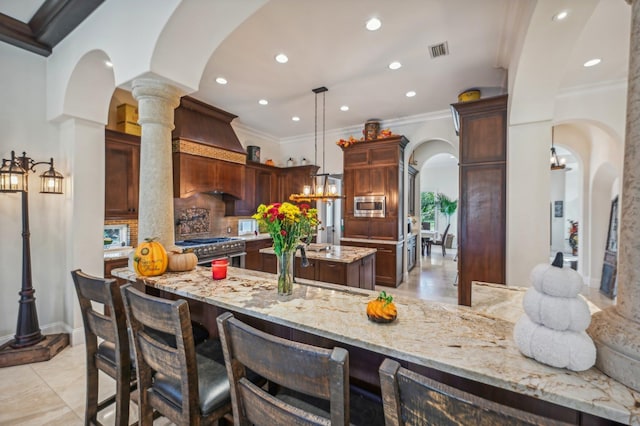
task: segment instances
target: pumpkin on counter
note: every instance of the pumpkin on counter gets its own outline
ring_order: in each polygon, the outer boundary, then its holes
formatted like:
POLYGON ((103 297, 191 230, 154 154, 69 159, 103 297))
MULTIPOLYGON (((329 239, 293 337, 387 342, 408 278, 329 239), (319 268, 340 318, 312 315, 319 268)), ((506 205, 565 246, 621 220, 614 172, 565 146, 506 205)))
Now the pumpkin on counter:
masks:
POLYGON ((166 271, 168 264, 168 257, 166 251, 161 243, 156 241, 152 238, 146 238, 144 243, 139 244, 135 251, 133 259, 134 270, 138 275, 147 276, 156 276, 161 275, 166 271))
POLYGON ((198 259, 194 252, 188 249, 183 250, 176 248, 168 252, 168 270, 176 272, 191 271, 196 267, 198 259))
POLYGON ((381 291, 377 298, 368 302, 366 312, 369 320, 376 322, 391 322, 397 318, 397 310, 391 295, 387 295, 385 291, 381 291))

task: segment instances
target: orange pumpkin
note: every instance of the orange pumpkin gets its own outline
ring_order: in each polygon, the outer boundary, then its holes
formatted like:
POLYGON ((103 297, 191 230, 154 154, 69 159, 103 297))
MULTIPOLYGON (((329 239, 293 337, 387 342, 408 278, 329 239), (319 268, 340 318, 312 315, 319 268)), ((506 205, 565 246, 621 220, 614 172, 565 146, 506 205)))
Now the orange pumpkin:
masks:
POLYGON ((145 242, 141 243, 136 249, 133 259, 134 270, 138 275, 147 276, 155 276, 163 274, 166 270, 168 265, 168 256, 162 244, 152 239, 145 239, 145 242))
POLYGON ((168 270, 177 272, 184 271, 188 271, 192 270, 196 267, 198 259, 196 255, 191 251, 183 251, 179 249, 175 249, 167 253, 168 257, 168 270))
POLYGON ((395 305, 393 302, 393 296, 387 295, 385 291, 382 291, 376 299, 368 302, 366 311, 369 319, 375 322, 390 322, 396 319, 397 315, 397 310, 395 305))

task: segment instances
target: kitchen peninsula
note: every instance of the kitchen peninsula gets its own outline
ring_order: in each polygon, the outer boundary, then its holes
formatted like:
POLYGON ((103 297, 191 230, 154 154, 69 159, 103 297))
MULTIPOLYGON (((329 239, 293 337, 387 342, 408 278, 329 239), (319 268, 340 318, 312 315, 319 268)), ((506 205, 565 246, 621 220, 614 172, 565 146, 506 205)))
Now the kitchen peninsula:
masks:
MULTIPOLYGON (((301 253, 297 250, 294 268, 294 277, 299 278, 373 290, 375 289, 375 282, 376 248, 338 246, 322 244, 312 244, 306 248, 306 256, 309 262, 309 266, 303 267, 301 263, 301 253)), ((275 273, 276 263, 276 256, 272 247, 259 249, 264 258, 263 264, 271 266, 271 272, 275 273)))
MULTIPOLYGON (((394 299, 398 310, 398 319, 389 325, 368 322, 365 311, 367 302, 378 295, 373 291, 303 280, 295 285, 291 297, 277 296, 275 275, 230 267, 226 280, 212 281, 210 269, 199 267, 193 272, 169 273, 156 277, 138 277, 126 267, 112 271, 114 275, 146 288, 147 292, 169 298, 183 297, 189 299, 193 317, 204 321, 215 335, 215 317, 225 311, 231 311, 239 317, 271 333, 295 340, 328 347, 339 345, 349 350, 351 378, 354 384, 367 385, 374 390, 378 385, 378 367, 385 357, 397 358, 405 367, 499 402, 576 424, 607 424, 611 421, 637 425, 640 420, 640 394, 610 378, 594 368, 579 373, 545 366, 520 354, 512 338, 513 323, 500 317, 465 307, 400 297, 394 299)), ((514 293, 507 288, 479 286, 478 291, 491 292, 491 300, 510 299, 514 293)), ((521 309, 518 305, 508 309, 521 309)))

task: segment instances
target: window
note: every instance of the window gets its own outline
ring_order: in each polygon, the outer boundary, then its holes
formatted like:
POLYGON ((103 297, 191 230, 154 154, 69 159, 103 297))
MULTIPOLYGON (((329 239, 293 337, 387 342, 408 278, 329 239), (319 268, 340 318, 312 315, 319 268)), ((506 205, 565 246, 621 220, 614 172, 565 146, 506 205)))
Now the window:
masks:
POLYGON ((436 229, 436 217, 437 219, 436 210, 436 194, 433 192, 421 192, 421 223, 429 223, 429 229, 433 230, 436 229))

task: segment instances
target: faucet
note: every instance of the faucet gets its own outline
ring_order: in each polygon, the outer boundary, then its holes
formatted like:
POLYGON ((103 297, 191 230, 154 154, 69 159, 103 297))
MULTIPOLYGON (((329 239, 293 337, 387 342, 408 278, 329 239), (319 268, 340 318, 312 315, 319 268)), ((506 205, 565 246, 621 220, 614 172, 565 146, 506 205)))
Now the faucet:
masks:
MULTIPOLYGON (((295 251, 300 250, 301 256, 301 266, 303 267, 307 267, 309 266, 309 262, 306 253, 305 249, 304 244, 299 244, 296 248, 294 252, 294 260, 295 258, 295 251)), ((293 269, 294 271, 293 278, 293 282, 296 282, 295 277, 295 264, 293 269)))

